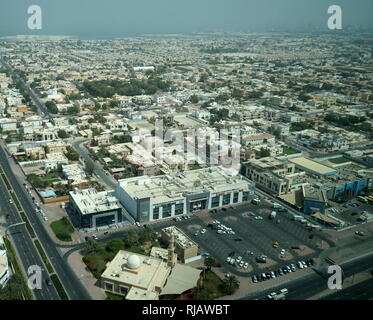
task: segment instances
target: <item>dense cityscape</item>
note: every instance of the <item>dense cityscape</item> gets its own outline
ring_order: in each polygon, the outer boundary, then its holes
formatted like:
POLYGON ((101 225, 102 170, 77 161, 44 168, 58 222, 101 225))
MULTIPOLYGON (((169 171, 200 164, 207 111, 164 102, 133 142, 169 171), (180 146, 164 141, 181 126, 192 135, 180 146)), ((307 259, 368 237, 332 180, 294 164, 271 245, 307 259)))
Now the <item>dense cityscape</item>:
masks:
POLYGON ((153 35, 107 40, 81 40, 70 37, 19 36, 0 40, 0 300, 267 300, 372 299, 373 179, 373 40, 368 33, 272 33, 216 32, 172 35, 153 35), (343 291, 328 287, 329 266, 343 267, 343 291), (30 267, 39 267, 41 276, 34 289, 27 283, 30 267))

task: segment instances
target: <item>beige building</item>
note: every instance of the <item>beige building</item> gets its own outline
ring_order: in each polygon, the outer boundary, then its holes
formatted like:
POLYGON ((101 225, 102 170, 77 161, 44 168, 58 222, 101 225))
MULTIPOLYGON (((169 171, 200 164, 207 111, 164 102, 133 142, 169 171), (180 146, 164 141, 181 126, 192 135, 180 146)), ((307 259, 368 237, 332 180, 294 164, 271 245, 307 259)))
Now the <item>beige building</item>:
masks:
POLYGON ((173 235, 175 242, 175 250, 178 256, 182 262, 186 263, 190 259, 198 255, 198 244, 193 241, 179 229, 174 226, 170 226, 161 230, 161 235, 163 240, 168 244, 169 244, 173 235))
POLYGON ((133 254, 132 252, 121 250, 108 265, 101 278, 101 287, 106 291, 124 296, 126 300, 158 300, 160 295, 178 295, 197 286, 201 271, 188 266, 177 263, 177 256, 174 252, 174 242, 172 238, 170 244, 170 248, 167 250, 160 248, 152 248, 151 256, 147 256, 139 254, 133 254))
POLYGON ((46 152, 49 153, 65 153, 66 151, 66 144, 62 141, 52 141, 54 142, 49 142, 46 146, 46 152))
POLYGON ((284 160, 284 161, 271 157, 265 157, 267 158, 255 159, 251 159, 243 164, 243 174, 261 188, 275 195, 283 195, 300 188, 304 183, 304 173, 295 173, 295 164, 284 160))

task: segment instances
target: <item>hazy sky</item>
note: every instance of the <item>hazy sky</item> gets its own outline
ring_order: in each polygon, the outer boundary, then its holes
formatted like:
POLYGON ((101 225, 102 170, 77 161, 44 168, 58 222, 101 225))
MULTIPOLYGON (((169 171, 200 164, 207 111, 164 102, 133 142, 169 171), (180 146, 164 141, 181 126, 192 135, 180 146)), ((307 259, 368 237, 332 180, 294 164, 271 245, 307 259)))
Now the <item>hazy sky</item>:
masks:
POLYGON ((309 27, 326 28, 328 18, 327 9, 329 5, 336 4, 341 6, 343 11, 343 26, 373 26, 373 0, 0 0, 0 35, 31 34, 55 34, 74 35, 91 37, 122 36, 149 33, 170 33, 193 32, 219 30, 234 31, 246 30, 255 31, 261 31, 273 28, 284 28, 297 30, 309 27), (29 30, 27 26, 27 8, 33 4, 40 5, 42 9, 43 30, 29 30))

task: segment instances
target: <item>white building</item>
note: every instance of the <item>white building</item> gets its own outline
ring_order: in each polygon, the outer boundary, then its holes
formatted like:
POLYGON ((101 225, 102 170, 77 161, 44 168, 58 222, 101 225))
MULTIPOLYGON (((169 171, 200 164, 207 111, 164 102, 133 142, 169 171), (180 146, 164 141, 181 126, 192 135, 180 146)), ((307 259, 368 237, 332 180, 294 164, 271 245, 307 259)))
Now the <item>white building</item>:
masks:
POLYGON ((4 242, 2 236, 0 236, 0 287, 4 286, 7 282, 10 276, 10 270, 9 268, 7 254, 4 242))
POLYGON ((108 191, 97 192, 93 187, 89 189, 81 190, 75 190, 70 192, 70 203, 78 216, 80 221, 80 227, 85 228, 95 228, 112 224, 117 223, 122 221, 122 208, 116 197, 115 197, 108 191))
POLYGON ((119 180, 115 193, 122 204, 133 217, 139 221, 151 221, 189 213, 194 211, 214 208, 250 200, 249 196, 253 191, 254 186, 252 182, 240 175, 232 176, 227 175, 222 167, 211 167, 202 169, 185 171, 176 175, 165 175, 152 177, 144 176, 119 180))

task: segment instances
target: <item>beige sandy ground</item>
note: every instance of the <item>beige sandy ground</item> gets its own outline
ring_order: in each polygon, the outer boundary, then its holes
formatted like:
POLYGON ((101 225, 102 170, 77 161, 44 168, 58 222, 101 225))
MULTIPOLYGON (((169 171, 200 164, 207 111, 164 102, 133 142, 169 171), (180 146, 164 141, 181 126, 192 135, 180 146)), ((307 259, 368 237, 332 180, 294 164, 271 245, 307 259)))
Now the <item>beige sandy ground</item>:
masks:
POLYGON ((78 251, 74 251, 68 258, 68 262, 71 266, 75 272, 78 278, 86 288, 89 293, 94 300, 105 300, 106 296, 103 290, 98 286, 97 281, 93 276, 86 268, 86 266, 82 260, 82 255, 78 251))

